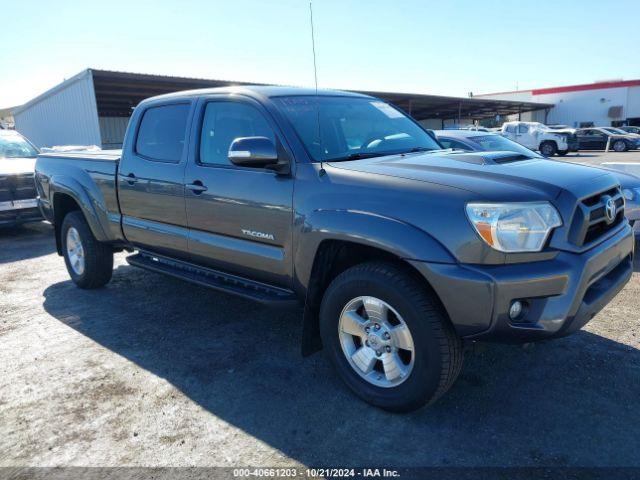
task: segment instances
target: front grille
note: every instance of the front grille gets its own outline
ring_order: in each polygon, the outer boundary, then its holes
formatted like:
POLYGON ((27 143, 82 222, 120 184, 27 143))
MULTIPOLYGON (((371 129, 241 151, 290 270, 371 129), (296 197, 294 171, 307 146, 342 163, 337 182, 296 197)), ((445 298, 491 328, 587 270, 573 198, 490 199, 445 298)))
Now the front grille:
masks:
POLYGON ((33 173, 24 174, 0 176, 0 201, 24 200, 36 198, 36 192, 33 173))
POLYGON ((620 189, 616 187, 588 197, 581 201, 577 209, 571 224, 570 233, 570 240, 577 246, 586 246, 606 237, 607 233, 618 226, 624 219, 624 201, 620 189), (612 220, 608 218, 606 204, 609 199, 613 200, 616 206, 616 213, 612 220))

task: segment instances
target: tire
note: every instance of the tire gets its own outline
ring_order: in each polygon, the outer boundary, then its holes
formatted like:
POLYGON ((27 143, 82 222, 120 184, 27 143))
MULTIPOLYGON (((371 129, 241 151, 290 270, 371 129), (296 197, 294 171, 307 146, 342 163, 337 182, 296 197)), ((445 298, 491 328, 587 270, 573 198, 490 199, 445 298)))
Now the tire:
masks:
POLYGON ((113 251, 109 246, 98 241, 94 236, 82 213, 78 211, 72 211, 65 216, 60 232, 62 249, 66 267, 72 280, 81 289, 94 289, 102 287, 110 281, 113 269, 113 251), (80 263, 75 260, 82 256, 82 269, 80 263), (80 248, 76 247, 79 242, 80 248))
POLYGON ((540 144, 539 149, 540 153, 544 156, 547 157, 551 157, 557 153, 557 147, 555 143, 551 141, 545 141, 540 144))
POLYGON ((613 143, 613 150, 617 152, 623 152, 627 150, 627 143, 622 140, 618 140, 613 143))
MULTIPOLYGON (((358 265, 347 270, 333 280, 324 295, 320 311, 320 330, 322 342, 331 362, 342 379, 353 392, 366 402, 390 411, 408 412, 434 402, 452 386, 461 371, 463 360, 462 342, 454 330, 434 294, 430 292, 420 280, 403 267, 391 263, 371 262, 358 265), (374 365, 366 379, 363 369, 358 370, 346 348, 352 348, 356 351, 366 348, 372 349, 371 334, 364 333, 362 337, 352 336, 355 346, 345 345, 350 334, 343 331, 341 316, 351 304, 372 298, 390 306, 388 320, 399 324, 387 331, 383 328, 374 332, 372 322, 376 322, 376 315, 365 320, 370 332, 387 334, 403 324, 409 329, 413 349, 409 355, 409 350, 387 346, 381 355, 373 360, 374 365), (405 371, 405 375, 397 375, 391 382, 383 366, 391 358, 400 359, 403 363, 400 369, 391 372, 405 371), (379 385, 371 382, 382 382, 388 385, 379 385)), ((394 333, 390 342, 396 337, 394 333)))
POLYGON ((564 156, 568 154, 569 152, 569 150, 559 150, 555 153, 560 156, 564 156))

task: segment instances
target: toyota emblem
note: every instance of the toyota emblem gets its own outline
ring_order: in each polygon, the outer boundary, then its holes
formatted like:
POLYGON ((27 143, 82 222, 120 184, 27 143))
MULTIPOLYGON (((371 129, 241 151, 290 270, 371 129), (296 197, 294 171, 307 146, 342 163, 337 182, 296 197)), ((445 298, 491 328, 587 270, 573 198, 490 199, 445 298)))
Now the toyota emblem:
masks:
POLYGON ((608 222, 611 223, 614 221, 617 215, 617 207, 614 198, 610 198, 606 201, 605 206, 605 211, 606 217, 608 222))

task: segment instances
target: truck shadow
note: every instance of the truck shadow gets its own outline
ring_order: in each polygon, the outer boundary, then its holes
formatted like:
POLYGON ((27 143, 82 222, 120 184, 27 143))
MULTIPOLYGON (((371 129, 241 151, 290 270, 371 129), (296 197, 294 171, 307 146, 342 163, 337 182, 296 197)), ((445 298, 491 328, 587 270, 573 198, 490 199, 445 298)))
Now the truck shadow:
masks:
POLYGON ((69 281, 54 284, 44 291, 44 309, 55 318, 106 348, 167 381, 211 413, 306 465, 468 466, 473 465, 627 465, 638 462, 640 411, 637 407, 640 396, 640 350, 582 330, 569 338, 538 344, 531 348, 495 345, 474 347, 469 353, 461 378, 447 395, 430 408, 405 415, 394 415, 369 406, 355 398, 333 373, 322 353, 303 359, 299 354, 300 312, 270 310, 254 303, 121 265, 107 288, 97 291, 80 291, 69 281))
POLYGON ((0 264, 9 263, 43 256, 51 253, 55 251, 55 242, 52 225, 45 222, 37 222, 9 227, 0 227, 0 264), (49 237, 50 241, 45 240, 49 237))

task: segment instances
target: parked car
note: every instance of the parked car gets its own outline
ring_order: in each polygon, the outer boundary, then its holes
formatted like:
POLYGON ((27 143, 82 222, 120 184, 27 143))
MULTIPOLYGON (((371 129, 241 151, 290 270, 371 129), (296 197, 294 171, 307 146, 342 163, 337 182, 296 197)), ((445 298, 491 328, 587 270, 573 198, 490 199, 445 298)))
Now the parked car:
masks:
POLYGON ((640 134, 640 127, 636 126, 623 126, 618 128, 628 133, 639 134, 640 134))
POLYGON ((565 131, 561 130, 552 130, 543 124, 536 122, 505 122, 502 126, 501 134, 507 138, 520 144, 530 149, 538 151, 546 157, 550 157, 556 154, 563 156, 572 151, 578 151, 578 143, 575 134, 572 130, 565 131))
MULTIPOLYGON (((514 160, 512 152, 478 152, 443 151, 435 138, 409 117, 386 102, 361 94, 278 87, 233 87, 180 92, 144 100, 133 110, 122 152, 41 153, 35 168, 41 210, 54 225, 56 245, 76 286, 90 290, 105 285, 112 277, 113 251, 133 250, 129 264, 273 305, 304 304, 302 349, 305 355, 324 347, 342 380, 365 401, 390 410, 409 411, 436 400, 450 388, 462 368, 464 342, 478 340, 524 342, 561 337, 580 329, 623 288, 633 272, 633 234, 624 216, 624 200, 615 177, 602 170, 539 158, 514 160)), ((266 318, 257 319, 256 328, 268 328, 266 318)))
POLYGON ((491 128, 475 125, 468 125, 460 127, 459 126, 459 130, 476 131, 485 132, 489 132, 491 128))
POLYGON ((2 129, 0 133, 0 226, 12 226, 22 223, 43 220, 37 205, 34 178, 34 168, 38 151, 36 147, 16 131, 2 129))
POLYGON ((602 128, 615 135, 621 135, 628 136, 632 138, 637 140, 640 139, 640 134, 629 132, 626 131, 619 128, 613 127, 602 127, 602 128))
POLYGON ((640 145, 640 139, 635 138, 629 134, 620 134, 601 127, 594 127, 592 128, 585 128, 577 129, 576 133, 580 150, 605 150, 608 142, 610 148, 617 152, 621 152, 638 148, 640 145))
POLYGON ((544 158, 532 150, 527 148, 496 133, 484 132, 453 130, 435 130, 434 134, 443 147, 467 151, 475 151, 479 152, 486 151, 507 151, 516 153, 529 158, 544 158))

